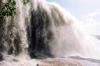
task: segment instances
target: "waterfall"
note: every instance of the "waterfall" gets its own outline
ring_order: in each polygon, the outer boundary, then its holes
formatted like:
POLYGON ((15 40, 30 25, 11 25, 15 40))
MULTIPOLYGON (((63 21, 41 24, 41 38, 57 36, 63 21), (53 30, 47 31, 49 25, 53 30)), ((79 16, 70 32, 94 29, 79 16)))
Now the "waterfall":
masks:
POLYGON ((94 37, 90 36, 92 35, 85 34, 79 26, 80 26, 75 18, 66 10, 55 3, 52 3, 45 0, 31 0, 31 2, 25 5, 23 4, 21 0, 16 0, 16 15, 14 16, 5 17, 5 20, 3 24, 0 28, 1 33, 0 34, 0 50, 2 50, 0 53, 3 54, 13 55, 17 56, 22 54, 30 56, 32 58, 40 58, 57 57, 61 57, 76 56, 80 56, 88 58, 96 58, 100 59, 100 51, 99 46, 100 41, 94 37), (2 47, 4 49, 1 49, 2 47))
POLYGON ((5 17, 5 22, 3 22, 3 26, 2 24, 1 29, 2 27, 1 32, 4 32, 0 34, 2 34, 1 37, 0 42, 2 48, 3 45, 3 48, 6 48, 2 50, 8 54, 12 54, 16 55, 21 53, 22 52, 26 52, 24 50, 28 48, 27 33, 26 29, 25 20, 23 9, 23 3, 19 0, 17 0, 16 3, 17 4, 16 7, 16 15, 15 16, 11 16, 5 17))

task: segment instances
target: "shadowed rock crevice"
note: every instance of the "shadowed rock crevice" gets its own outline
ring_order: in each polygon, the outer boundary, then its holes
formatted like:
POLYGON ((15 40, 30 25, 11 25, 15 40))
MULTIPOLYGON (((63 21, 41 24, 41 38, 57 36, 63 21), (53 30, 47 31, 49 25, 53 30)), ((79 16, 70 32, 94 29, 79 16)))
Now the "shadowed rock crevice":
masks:
POLYGON ((41 11, 39 8, 37 11, 32 11, 31 15, 32 13, 31 18, 31 28, 30 26, 31 31, 30 32, 31 34, 29 40, 30 38, 29 51, 31 58, 41 58, 46 57, 44 58, 49 57, 53 57, 49 48, 50 48, 49 45, 50 41, 52 40, 53 36, 52 32, 49 30, 50 24, 50 20, 46 12, 45 11, 41 11))

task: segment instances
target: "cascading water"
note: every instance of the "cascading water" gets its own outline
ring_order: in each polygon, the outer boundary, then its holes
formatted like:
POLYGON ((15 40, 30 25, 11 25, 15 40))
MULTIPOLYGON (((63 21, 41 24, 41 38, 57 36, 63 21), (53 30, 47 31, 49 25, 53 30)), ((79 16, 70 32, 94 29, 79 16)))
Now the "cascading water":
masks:
POLYGON ((11 16, 5 17, 5 22, 2 23, 4 24, 0 27, 3 28, 1 30, 2 34, 1 32, 1 38, 0 43, 1 47, 6 48, 2 50, 4 51, 3 52, 7 53, 8 54, 12 54, 17 55, 21 53, 24 53, 26 51, 24 50, 28 48, 27 34, 25 22, 25 19, 23 11, 23 3, 19 0, 17 0, 16 3, 17 4, 16 7, 16 15, 15 16, 11 16))
POLYGON ((78 23, 77 20, 75 20, 73 16, 72 16, 65 10, 58 5, 54 3, 50 3, 44 0, 33 0, 29 3, 25 5, 20 1, 22 0, 16 0, 16 12, 17 12, 15 16, 12 16, 6 17, 6 19, 2 26, 1 27, 0 31, 2 31, 0 34, 0 47, 6 48, 0 53, 4 53, 18 55, 24 53, 24 55, 30 55, 32 59, 33 58, 39 58, 56 57, 61 57, 76 56, 80 56, 90 58, 96 58, 100 59, 100 51, 99 46, 100 41, 93 37, 83 32, 82 33, 82 29, 79 29, 80 24, 76 24, 78 23))

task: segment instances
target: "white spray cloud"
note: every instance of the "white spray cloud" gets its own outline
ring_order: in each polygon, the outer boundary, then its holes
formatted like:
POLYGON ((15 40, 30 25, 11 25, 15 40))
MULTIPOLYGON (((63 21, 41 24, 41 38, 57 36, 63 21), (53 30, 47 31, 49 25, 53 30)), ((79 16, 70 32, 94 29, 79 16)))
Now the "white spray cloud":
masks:
POLYGON ((98 9, 93 12, 89 12, 91 13, 85 14, 82 18, 82 22, 83 20, 82 25, 85 25, 83 27, 85 32, 93 35, 100 35, 100 30, 99 32, 100 24, 100 20, 97 20, 98 17, 100 17, 99 14, 100 16, 100 9, 98 9))

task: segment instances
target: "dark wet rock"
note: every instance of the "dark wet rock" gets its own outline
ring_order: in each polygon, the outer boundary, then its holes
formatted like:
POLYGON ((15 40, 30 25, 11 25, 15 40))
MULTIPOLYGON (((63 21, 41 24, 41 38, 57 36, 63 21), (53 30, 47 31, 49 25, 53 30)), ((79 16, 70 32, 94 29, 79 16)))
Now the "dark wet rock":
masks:
POLYGON ((4 60, 3 56, 0 52, 0 61, 4 60))

